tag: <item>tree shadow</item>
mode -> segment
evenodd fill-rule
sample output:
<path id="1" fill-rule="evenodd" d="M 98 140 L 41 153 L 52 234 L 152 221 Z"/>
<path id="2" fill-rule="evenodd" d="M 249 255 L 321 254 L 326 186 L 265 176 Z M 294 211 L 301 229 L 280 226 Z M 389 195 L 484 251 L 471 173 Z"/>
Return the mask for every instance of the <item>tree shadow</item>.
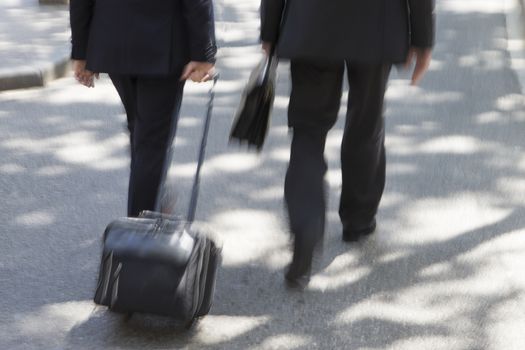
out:
<path id="1" fill-rule="evenodd" d="M 506 64 L 508 54 L 500 43 L 505 37 L 502 14 L 439 12 L 440 29 L 434 64 L 421 89 L 407 89 L 403 73 L 393 73 L 388 95 L 387 118 L 388 177 L 385 197 L 380 210 L 378 232 L 365 241 L 351 245 L 341 243 L 337 207 L 340 182 L 338 153 L 344 113 L 328 139 L 326 155 L 329 165 L 329 211 L 324 251 L 309 288 L 300 294 L 284 288 L 282 272 L 290 258 L 286 221 L 282 208 L 282 186 L 288 158 L 289 138 L 286 122 L 286 109 L 289 86 L 286 63 L 281 65 L 271 129 L 263 153 L 256 154 L 228 144 L 229 127 L 245 80 L 260 56 L 253 25 L 258 13 L 256 2 L 220 1 L 218 28 L 233 28 L 234 34 L 223 38 L 220 65 L 221 72 L 203 176 L 197 217 L 224 241 L 224 263 L 219 273 L 213 312 L 188 333 L 168 319 L 139 315 L 128 321 L 91 303 L 97 273 L 101 233 L 108 222 L 124 213 L 128 171 L 126 135 L 121 131 L 124 118 L 115 93 L 105 79 L 96 90 L 83 90 L 61 80 L 44 90 L 0 94 L 0 153 L 0 194 L 4 200 L 0 257 L 2 347 L 13 349 L 142 349 L 387 349 L 492 349 L 506 334 L 494 329 L 515 317 L 512 306 L 522 306 L 525 295 L 514 261 L 523 257 L 519 236 L 525 226 L 522 179 L 525 171 L 522 130 L 525 117 L 517 80 Z M 177 211 L 185 213 L 208 88 L 188 85 L 178 134 L 172 178 L 178 189 Z M 235 32 L 250 27 L 245 37 Z"/>

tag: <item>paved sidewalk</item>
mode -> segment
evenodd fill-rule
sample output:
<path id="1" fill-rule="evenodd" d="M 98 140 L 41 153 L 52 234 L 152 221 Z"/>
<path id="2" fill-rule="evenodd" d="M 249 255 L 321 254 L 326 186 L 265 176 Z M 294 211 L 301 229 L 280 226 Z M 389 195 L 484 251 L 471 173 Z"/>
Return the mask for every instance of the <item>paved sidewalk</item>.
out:
<path id="1" fill-rule="evenodd" d="M 69 41 L 69 17 L 67 5 L 39 5 L 38 0 L 1 0 L 0 5 L 0 91 L 39 86 L 44 86 L 48 81 L 66 75 L 70 48 Z"/>

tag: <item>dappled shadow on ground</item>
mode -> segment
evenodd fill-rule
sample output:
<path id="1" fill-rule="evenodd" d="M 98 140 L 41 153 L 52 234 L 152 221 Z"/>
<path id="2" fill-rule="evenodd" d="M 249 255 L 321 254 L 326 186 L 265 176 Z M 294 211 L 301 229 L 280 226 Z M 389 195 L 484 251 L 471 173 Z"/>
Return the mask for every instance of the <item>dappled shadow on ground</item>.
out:
<path id="1" fill-rule="evenodd" d="M 285 121 L 288 87 L 287 64 L 282 64 L 271 131 L 264 151 L 258 155 L 228 143 L 227 136 L 241 88 L 260 55 L 255 36 L 236 33 L 252 27 L 257 15 L 256 1 L 237 4 L 233 1 L 221 1 L 219 29 L 236 34 L 223 35 L 221 73 L 197 216 L 219 235 L 224 245 L 224 263 L 219 276 L 213 312 L 188 333 L 167 319 L 137 315 L 128 321 L 91 303 L 97 271 L 101 232 L 110 220 L 124 213 L 127 173 L 127 139 L 121 128 L 124 118 L 116 96 L 106 80 L 93 91 L 57 83 L 46 89 L 0 95 L 0 172 L 3 231 L 0 258 L 2 328 L 0 338 L 6 348 L 127 349 L 487 349 L 515 349 L 524 344 L 515 329 L 524 322 L 521 312 L 525 299 L 525 282 L 521 275 L 525 244 L 519 239 L 525 226 L 524 183 L 525 163 L 523 129 L 525 123 L 524 100 L 502 44 L 505 38 L 504 17 L 496 13 L 441 11 L 435 62 L 422 88 L 408 88 L 400 73 L 393 73 L 388 96 L 387 118 L 388 180 L 376 235 L 352 246 L 341 243 L 337 209 L 340 180 L 338 154 L 343 118 L 339 122 L 328 139 L 326 156 L 329 162 L 330 209 L 323 255 L 319 257 L 310 287 L 301 294 L 284 289 L 282 271 L 290 259 L 286 220 L 282 208 L 282 185 L 288 157 L 289 137 Z M 172 178 L 178 189 L 178 211 L 184 213 L 193 172 L 207 88 L 188 85 L 177 142 Z"/>

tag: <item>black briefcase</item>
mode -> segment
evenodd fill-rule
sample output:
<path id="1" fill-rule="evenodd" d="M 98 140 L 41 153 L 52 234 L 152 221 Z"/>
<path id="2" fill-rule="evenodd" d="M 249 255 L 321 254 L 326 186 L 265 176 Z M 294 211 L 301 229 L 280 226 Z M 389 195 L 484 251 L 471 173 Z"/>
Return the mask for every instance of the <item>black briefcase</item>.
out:
<path id="1" fill-rule="evenodd" d="M 145 211 L 137 218 L 123 218 L 114 221 L 107 226 L 103 239 L 103 247 L 99 277 L 94 299 L 95 303 L 106 306 L 113 311 L 131 314 L 135 312 L 148 313 L 169 316 L 190 327 L 198 317 L 206 315 L 210 311 L 214 293 L 217 270 L 220 264 L 221 250 L 210 236 L 197 231 L 192 227 L 197 203 L 200 172 L 203 161 L 210 121 L 214 95 L 215 77 L 210 97 L 198 162 L 187 219 L 155 212 Z M 164 180 L 171 160 L 171 144 L 164 169 Z M 161 207 L 158 201 L 156 207 Z"/>
<path id="2" fill-rule="evenodd" d="M 230 133 L 230 140 L 236 140 L 241 143 L 245 143 L 251 146 L 255 146 L 257 150 L 261 150 L 263 146 L 268 131 L 275 93 L 275 83 L 277 64 L 277 59 L 273 53 L 264 58 L 252 72 L 248 82 L 242 94 L 241 100 L 234 119 Z"/>

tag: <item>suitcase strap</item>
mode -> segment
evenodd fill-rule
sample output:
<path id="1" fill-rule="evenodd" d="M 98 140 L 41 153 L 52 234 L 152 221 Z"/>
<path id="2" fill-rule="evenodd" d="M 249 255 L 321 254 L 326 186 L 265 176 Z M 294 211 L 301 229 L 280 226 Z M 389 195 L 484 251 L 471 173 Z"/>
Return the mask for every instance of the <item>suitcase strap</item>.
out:
<path id="1" fill-rule="evenodd" d="M 209 92 L 209 99 L 207 109 L 198 157 L 197 167 L 192 188 L 191 196 L 186 219 L 188 224 L 191 224 L 194 220 L 196 211 L 199 192 L 200 178 L 201 169 L 205 159 L 205 153 L 209 131 L 215 95 L 215 88 L 219 79 L 219 75 L 217 72 L 213 77 L 213 82 Z M 158 191 L 155 207 L 155 211 L 160 212 L 161 210 L 161 192 L 165 187 L 166 177 L 172 161 L 172 153 L 173 145 L 176 133 L 176 126 L 178 121 L 176 116 L 174 114 L 170 138 L 172 141 L 168 147 L 167 154 L 163 167 L 163 176 Z M 178 109 L 173 112 L 178 114 Z"/>

